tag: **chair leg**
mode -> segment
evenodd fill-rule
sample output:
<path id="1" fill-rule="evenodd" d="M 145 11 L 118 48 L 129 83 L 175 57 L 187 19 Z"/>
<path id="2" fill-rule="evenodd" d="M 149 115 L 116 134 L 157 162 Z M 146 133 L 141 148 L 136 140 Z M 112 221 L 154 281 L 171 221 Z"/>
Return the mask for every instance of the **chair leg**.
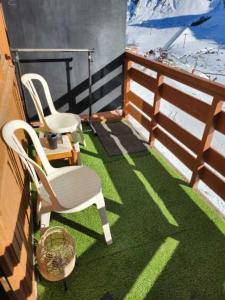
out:
<path id="1" fill-rule="evenodd" d="M 84 146 L 85 147 L 86 147 L 86 143 L 84 137 L 82 127 L 82 125 L 81 122 L 78 128 L 78 130 L 81 142 Z"/>
<path id="2" fill-rule="evenodd" d="M 78 138 L 78 133 L 76 132 L 72 132 L 72 137 L 74 145 L 73 143 L 73 145 L 75 152 L 76 150 L 77 156 L 77 164 L 80 165 L 81 165 L 80 150 L 80 148 Z"/>
<path id="3" fill-rule="evenodd" d="M 36 225 L 39 225 L 40 221 L 40 209 L 41 201 L 38 195 L 37 199 L 36 208 Z"/>
<path id="4" fill-rule="evenodd" d="M 40 219 L 40 224 L 41 230 L 43 229 L 47 229 L 49 227 L 51 212 L 49 212 L 41 214 Z"/>
<path id="5" fill-rule="evenodd" d="M 107 245 L 113 244 L 112 243 L 112 238 L 110 228 L 107 217 L 106 212 L 105 203 L 103 195 L 101 195 L 101 200 L 100 197 L 96 204 L 100 217 L 102 224 L 102 226 L 105 238 Z"/>

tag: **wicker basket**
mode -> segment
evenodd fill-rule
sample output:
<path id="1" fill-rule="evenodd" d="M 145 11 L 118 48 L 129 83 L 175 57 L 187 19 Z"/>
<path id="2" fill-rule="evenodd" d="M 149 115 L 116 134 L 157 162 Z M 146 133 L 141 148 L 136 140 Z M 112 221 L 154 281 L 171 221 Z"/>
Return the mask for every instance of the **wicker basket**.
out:
<path id="1" fill-rule="evenodd" d="M 76 257 L 75 252 L 75 242 L 71 235 L 64 229 L 60 227 L 51 227 L 43 234 L 38 244 L 36 254 L 37 261 L 41 275 L 46 279 L 50 281 L 58 281 L 64 279 L 73 271 L 75 264 Z"/>

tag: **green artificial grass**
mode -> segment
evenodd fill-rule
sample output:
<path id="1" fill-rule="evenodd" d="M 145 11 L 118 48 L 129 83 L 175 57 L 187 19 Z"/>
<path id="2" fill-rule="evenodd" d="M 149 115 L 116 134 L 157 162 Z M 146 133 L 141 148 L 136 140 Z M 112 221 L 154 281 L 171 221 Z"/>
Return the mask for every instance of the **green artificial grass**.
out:
<path id="1" fill-rule="evenodd" d="M 67 299 L 100 299 L 108 293 L 115 299 L 221 299 L 225 299 L 225 224 L 197 193 L 190 188 L 177 173 L 157 152 L 153 150 L 147 154 L 139 154 L 131 156 L 108 158 L 97 137 L 86 135 L 87 148 L 82 149 L 82 162 L 96 171 L 101 178 L 113 240 L 113 244 L 108 247 L 105 243 L 97 210 L 95 206 L 78 213 L 62 215 L 52 213 L 51 226 L 58 225 L 63 226 L 76 238 L 77 256 L 77 264 L 73 272 L 67 279 L 69 289 L 65 293 L 62 282 L 52 283 L 42 279 L 38 286 L 38 299 L 48 300 Z"/>

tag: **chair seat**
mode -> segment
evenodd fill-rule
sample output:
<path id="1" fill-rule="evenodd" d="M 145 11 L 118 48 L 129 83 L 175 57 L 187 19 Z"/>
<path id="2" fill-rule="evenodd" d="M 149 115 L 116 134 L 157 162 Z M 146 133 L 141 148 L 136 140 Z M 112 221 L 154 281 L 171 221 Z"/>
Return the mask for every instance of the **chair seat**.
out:
<path id="1" fill-rule="evenodd" d="M 101 192 L 101 181 L 98 175 L 88 167 L 80 166 L 76 166 L 72 167 L 71 166 L 67 167 L 59 168 L 55 173 L 47 177 L 53 190 L 60 205 L 67 210 L 73 209 L 81 205 L 97 195 Z M 46 207 L 51 205 L 48 195 L 42 184 L 40 184 L 39 194 L 43 201 L 45 202 L 44 205 Z"/>
<path id="2" fill-rule="evenodd" d="M 72 132 L 76 131 L 81 122 L 80 116 L 75 114 L 69 113 L 55 113 L 57 114 L 52 114 L 45 117 L 45 120 L 49 128 L 52 132 L 59 133 L 63 133 Z"/>

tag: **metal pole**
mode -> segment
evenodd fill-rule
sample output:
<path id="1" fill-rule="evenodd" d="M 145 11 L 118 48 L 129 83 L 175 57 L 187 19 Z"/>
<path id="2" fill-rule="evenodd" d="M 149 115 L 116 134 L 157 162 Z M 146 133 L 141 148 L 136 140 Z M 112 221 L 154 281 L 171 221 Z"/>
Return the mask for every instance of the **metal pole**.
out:
<path id="1" fill-rule="evenodd" d="M 14 52 L 46 52 L 94 52 L 94 49 L 83 49 L 65 48 L 33 48 L 11 48 L 11 51 Z"/>
<path id="2" fill-rule="evenodd" d="M 23 99 L 22 103 L 26 119 L 27 121 L 28 119 L 28 114 L 26 105 L 25 100 L 25 96 L 23 88 L 21 81 L 21 76 L 22 72 L 21 74 L 20 61 L 19 53 L 17 50 L 15 53 L 15 57 L 14 61 L 17 69 L 17 74 L 19 78 L 18 77 L 19 81 L 18 79 L 20 89 L 22 96 L 22 101 Z"/>
<path id="3" fill-rule="evenodd" d="M 96 136 L 97 134 L 97 133 L 92 123 L 92 81 L 91 66 L 92 61 L 93 63 L 93 59 L 92 55 L 93 49 L 92 51 L 88 51 L 88 70 L 89 86 L 89 108 L 88 123 L 91 129 Z"/>
<path id="4" fill-rule="evenodd" d="M 188 34 L 184 34 L 184 39 L 183 48 L 185 48 L 186 38 Z"/>
<path id="5" fill-rule="evenodd" d="M 88 123 L 92 131 L 96 136 L 98 134 L 97 133 L 92 123 L 92 82 L 91 63 L 93 62 L 93 58 L 92 53 L 94 53 L 94 49 L 66 49 L 68 48 L 59 49 L 51 48 L 53 49 L 41 48 L 29 48 L 31 49 L 25 48 L 11 48 L 11 52 L 15 52 L 15 62 L 17 66 L 18 74 L 19 78 L 21 75 L 19 52 L 87 52 L 88 56 L 88 79 L 89 99 L 89 108 L 88 119 Z M 18 80 L 20 85 L 21 93 L 22 93 L 24 110 L 25 112 L 26 118 L 28 118 L 28 115 L 25 103 L 25 99 L 23 87 L 20 80 Z"/>

